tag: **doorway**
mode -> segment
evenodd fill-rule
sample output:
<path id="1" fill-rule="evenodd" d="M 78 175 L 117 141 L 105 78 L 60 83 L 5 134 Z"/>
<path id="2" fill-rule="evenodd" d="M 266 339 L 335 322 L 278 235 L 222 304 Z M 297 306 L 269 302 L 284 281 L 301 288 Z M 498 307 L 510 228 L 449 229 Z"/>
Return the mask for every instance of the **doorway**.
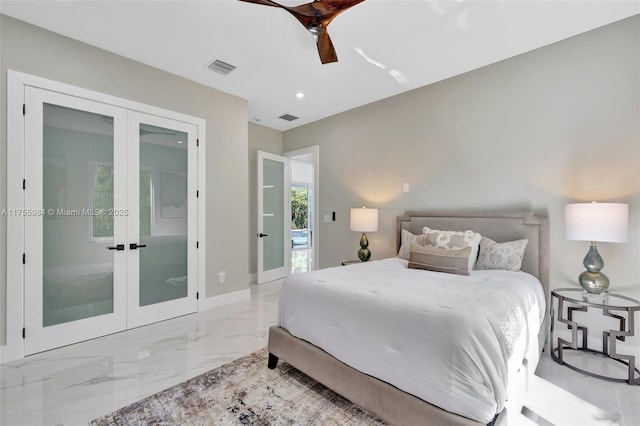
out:
<path id="1" fill-rule="evenodd" d="M 290 273 L 300 273 L 314 270 L 316 265 L 317 227 L 317 212 L 318 146 L 308 148 L 283 154 L 289 159 L 290 170 L 291 204 L 291 250 Z"/>
<path id="2" fill-rule="evenodd" d="M 257 275 L 256 283 L 260 284 L 284 278 L 292 273 L 312 271 L 317 263 L 318 243 L 317 227 L 318 207 L 318 146 L 312 147 L 279 155 L 258 151 L 257 172 Z"/>

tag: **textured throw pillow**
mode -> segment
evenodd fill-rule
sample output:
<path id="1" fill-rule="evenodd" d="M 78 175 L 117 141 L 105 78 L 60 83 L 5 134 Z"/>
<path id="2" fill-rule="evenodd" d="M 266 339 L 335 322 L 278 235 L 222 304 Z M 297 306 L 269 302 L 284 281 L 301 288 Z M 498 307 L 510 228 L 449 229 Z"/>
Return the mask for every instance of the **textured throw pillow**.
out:
<path id="1" fill-rule="evenodd" d="M 410 248 L 410 257 L 408 267 L 410 268 L 419 269 L 463 275 L 469 275 L 469 258 L 471 254 L 471 247 L 467 247 L 462 249 L 446 249 L 420 245 L 415 243 L 411 243 Z"/>
<path id="2" fill-rule="evenodd" d="M 435 230 L 428 227 L 424 227 L 423 230 L 425 240 L 424 245 L 445 249 L 460 249 L 470 247 L 471 249 L 471 255 L 469 256 L 468 269 L 469 271 L 473 269 L 478 256 L 479 246 L 482 236 L 478 233 L 468 230 L 463 232 L 455 231 L 449 231 Z"/>
<path id="3" fill-rule="evenodd" d="M 525 250 L 528 243 L 528 239 L 519 240 L 501 243 L 498 243 L 488 238 L 483 237 L 480 244 L 480 250 L 478 260 L 474 269 L 483 270 L 497 270 L 520 271 Z"/>
<path id="4" fill-rule="evenodd" d="M 401 235 L 401 246 L 398 253 L 397 257 L 399 257 L 408 260 L 410 256 L 410 246 L 412 242 L 417 244 L 424 245 L 424 235 L 416 235 L 402 228 Z"/>

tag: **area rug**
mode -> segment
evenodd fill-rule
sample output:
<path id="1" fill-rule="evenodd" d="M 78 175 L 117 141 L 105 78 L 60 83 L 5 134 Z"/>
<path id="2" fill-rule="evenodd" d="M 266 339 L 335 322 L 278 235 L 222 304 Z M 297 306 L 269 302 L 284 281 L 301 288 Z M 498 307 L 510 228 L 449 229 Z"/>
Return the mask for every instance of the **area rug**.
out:
<path id="1" fill-rule="evenodd" d="M 282 425 L 384 425 L 384 422 L 282 361 L 272 370 L 267 369 L 267 348 L 227 364 L 92 421 L 91 425 Z"/>

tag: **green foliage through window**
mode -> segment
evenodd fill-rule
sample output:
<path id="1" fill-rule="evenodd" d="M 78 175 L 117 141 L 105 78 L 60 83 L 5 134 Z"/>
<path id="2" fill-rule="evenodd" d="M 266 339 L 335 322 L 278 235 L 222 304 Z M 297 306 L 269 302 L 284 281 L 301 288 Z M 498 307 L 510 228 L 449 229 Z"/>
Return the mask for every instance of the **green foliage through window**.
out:
<path id="1" fill-rule="evenodd" d="M 308 220 L 308 187 L 295 185 L 291 187 L 291 229 L 305 229 L 309 227 Z"/>
<path id="2" fill-rule="evenodd" d="M 112 213 L 114 208 L 114 202 L 113 198 L 114 188 L 114 183 L 113 166 L 109 165 L 97 164 L 94 170 L 93 214 L 92 217 L 92 238 L 113 238 L 114 217 Z M 139 222 L 140 230 L 140 236 L 147 236 L 151 235 L 151 227 L 153 211 L 153 190 L 151 170 L 140 170 L 140 202 L 139 206 L 140 212 Z"/>

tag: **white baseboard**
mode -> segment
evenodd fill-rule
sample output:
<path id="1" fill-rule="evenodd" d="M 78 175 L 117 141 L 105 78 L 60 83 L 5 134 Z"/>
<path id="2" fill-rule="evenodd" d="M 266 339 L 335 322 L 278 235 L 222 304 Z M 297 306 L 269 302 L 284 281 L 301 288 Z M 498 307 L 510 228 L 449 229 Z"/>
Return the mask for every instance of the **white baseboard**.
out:
<path id="1" fill-rule="evenodd" d="M 6 363 L 23 358 L 22 345 L 13 344 L 15 345 L 6 345 L 0 346 L 0 364 Z"/>
<path id="2" fill-rule="evenodd" d="M 251 293 L 250 289 L 241 290 L 204 299 L 199 300 L 199 306 L 198 311 L 200 312 L 231 304 L 245 301 L 249 302 L 251 297 Z"/>
<path id="3" fill-rule="evenodd" d="M 249 284 L 256 284 L 257 282 L 257 273 L 251 273 L 253 274 L 249 274 L 249 278 L 248 280 Z"/>

